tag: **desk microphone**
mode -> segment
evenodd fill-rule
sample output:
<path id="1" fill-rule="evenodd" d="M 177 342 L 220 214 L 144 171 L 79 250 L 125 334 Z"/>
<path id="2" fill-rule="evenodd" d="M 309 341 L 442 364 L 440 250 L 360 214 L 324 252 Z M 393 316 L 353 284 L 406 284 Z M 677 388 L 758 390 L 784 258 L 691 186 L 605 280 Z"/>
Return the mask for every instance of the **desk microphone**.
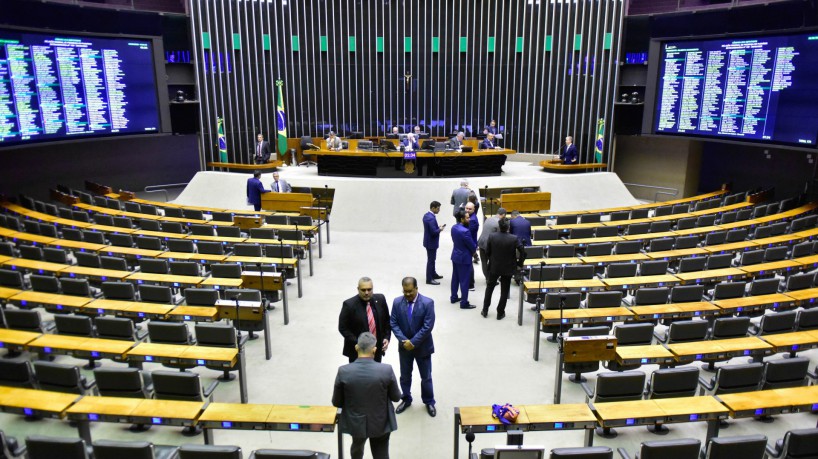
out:
<path id="1" fill-rule="evenodd" d="M 475 435 L 472 431 L 470 427 L 466 434 L 465 438 L 468 443 L 469 447 L 468 453 L 468 457 L 471 457 L 472 453 L 472 447 L 473 442 L 475 439 Z"/>
<path id="2" fill-rule="evenodd" d="M 235 301 L 235 316 L 234 325 L 236 330 L 237 342 L 240 341 L 241 336 L 240 323 L 240 318 L 239 320 L 240 312 L 240 307 L 239 300 L 242 295 L 242 292 L 236 292 L 231 299 L 231 300 Z"/>

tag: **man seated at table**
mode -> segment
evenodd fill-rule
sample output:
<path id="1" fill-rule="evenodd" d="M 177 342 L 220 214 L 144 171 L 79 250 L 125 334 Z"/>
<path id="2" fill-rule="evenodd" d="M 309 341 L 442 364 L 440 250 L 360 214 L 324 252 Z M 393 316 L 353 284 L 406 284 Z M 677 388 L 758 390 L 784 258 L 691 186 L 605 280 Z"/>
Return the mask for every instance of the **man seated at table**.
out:
<path id="1" fill-rule="evenodd" d="M 400 146 L 404 147 L 404 151 L 416 151 L 420 149 L 420 145 L 418 143 L 414 134 L 409 132 L 400 142 Z"/>
<path id="2" fill-rule="evenodd" d="M 499 149 L 500 147 L 495 144 L 495 138 L 494 134 L 490 133 L 489 133 L 484 140 L 480 142 L 479 148 L 484 150 L 491 149 Z"/>
<path id="3" fill-rule="evenodd" d="M 400 130 L 398 126 L 393 126 L 391 132 L 386 135 L 386 138 L 391 139 L 398 139 L 400 136 Z"/>
<path id="4" fill-rule="evenodd" d="M 460 131 L 461 132 L 458 132 L 456 136 L 449 141 L 449 148 L 450 148 L 454 150 L 461 151 L 463 145 L 463 141 L 465 137 L 465 136 L 464 132 Z"/>
<path id="5" fill-rule="evenodd" d="M 329 136 L 326 141 L 327 143 L 327 149 L 331 151 L 340 151 L 342 148 L 342 143 L 340 139 L 336 135 L 334 131 L 330 131 Z"/>

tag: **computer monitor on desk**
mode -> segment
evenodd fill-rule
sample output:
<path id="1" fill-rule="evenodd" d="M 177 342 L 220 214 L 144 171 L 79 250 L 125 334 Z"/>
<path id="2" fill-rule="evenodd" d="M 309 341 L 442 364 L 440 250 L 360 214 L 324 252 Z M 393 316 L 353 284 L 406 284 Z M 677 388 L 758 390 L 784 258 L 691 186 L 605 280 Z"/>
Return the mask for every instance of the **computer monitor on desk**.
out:
<path id="1" fill-rule="evenodd" d="M 396 145 L 392 142 L 384 139 L 380 141 L 380 147 L 385 151 L 397 151 L 397 149 Z"/>

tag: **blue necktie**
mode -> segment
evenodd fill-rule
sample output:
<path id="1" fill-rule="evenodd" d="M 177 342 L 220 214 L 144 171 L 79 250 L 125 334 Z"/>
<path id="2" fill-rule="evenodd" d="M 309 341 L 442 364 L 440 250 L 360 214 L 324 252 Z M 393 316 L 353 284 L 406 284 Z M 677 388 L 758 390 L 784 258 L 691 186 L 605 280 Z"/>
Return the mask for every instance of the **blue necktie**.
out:
<path id="1" fill-rule="evenodd" d="M 407 315 L 411 326 L 412 319 L 413 303 L 414 302 L 409 302 L 408 304 Z"/>

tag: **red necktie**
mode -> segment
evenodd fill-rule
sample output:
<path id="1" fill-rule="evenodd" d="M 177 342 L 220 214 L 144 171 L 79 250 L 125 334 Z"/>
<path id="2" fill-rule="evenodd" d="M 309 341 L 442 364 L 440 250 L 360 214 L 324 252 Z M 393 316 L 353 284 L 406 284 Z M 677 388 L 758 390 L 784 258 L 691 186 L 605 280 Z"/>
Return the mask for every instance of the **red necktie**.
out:
<path id="1" fill-rule="evenodd" d="M 373 335 L 377 337 L 377 333 L 375 321 L 373 311 L 371 306 L 369 302 L 367 304 L 367 317 L 369 330 Z"/>

